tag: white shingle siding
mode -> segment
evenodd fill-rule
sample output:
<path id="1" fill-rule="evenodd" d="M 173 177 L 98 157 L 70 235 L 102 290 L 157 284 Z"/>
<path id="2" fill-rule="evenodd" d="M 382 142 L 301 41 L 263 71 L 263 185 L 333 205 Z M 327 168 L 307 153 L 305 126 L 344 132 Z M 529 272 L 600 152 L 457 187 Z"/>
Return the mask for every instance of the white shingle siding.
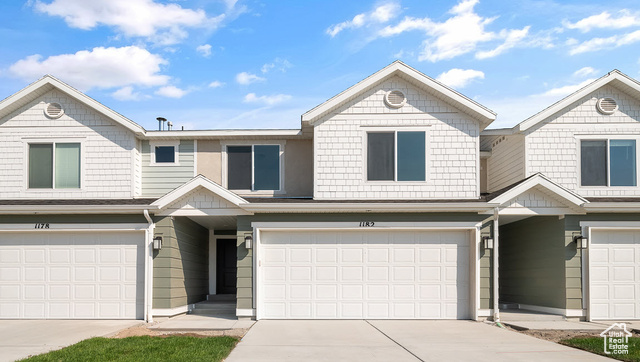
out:
<path id="1" fill-rule="evenodd" d="M 132 133 L 89 108 L 74 100 L 61 91 L 52 90 L 23 106 L 0 120 L 0 199 L 39 198 L 51 199 L 64 198 L 133 198 L 131 185 L 133 181 L 132 151 L 135 147 L 136 139 Z M 83 171 L 81 189 L 39 189 L 27 190 L 27 143 L 24 138 L 39 138 L 43 139 L 54 138 L 64 139 L 77 136 L 82 143 L 81 159 Z M 51 102 L 61 103 L 65 114 L 57 119 L 49 119 L 44 114 L 45 106 Z"/>
<path id="2" fill-rule="evenodd" d="M 148 141 L 144 140 L 142 144 L 141 160 L 142 164 L 142 196 L 147 197 L 160 197 L 188 181 L 194 177 L 194 140 L 181 140 L 178 149 L 178 165 L 151 165 L 151 159 L 153 150 Z"/>
<path id="3" fill-rule="evenodd" d="M 584 135 L 613 136 L 622 136 L 627 135 L 632 138 L 640 135 L 640 102 L 614 87 L 607 85 L 574 103 L 569 107 L 551 117 L 537 126 L 526 132 L 527 176 L 539 172 L 543 173 L 554 181 L 571 190 L 575 191 L 584 197 L 611 197 L 640 196 L 640 187 L 579 187 L 579 162 L 578 157 L 579 137 Z M 596 101 L 603 97 L 613 97 L 618 103 L 620 109 L 612 115 L 603 115 L 596 110 Z M 635 146 L 640 148 L 640 143 Z"/>
<path id="4" fill-rule="evenodd" d="M 501 136 L 493 139 L 491 155 L 487 161 L 487 172 L 488 192 L 493 192 L 510 185 L 525 178 L 525 157 L 524 136 L 520 135 L 511 135 L 507 136 Z"/>
<path id="5" fill-rule="evenodd" d="M 402 199 L 419 198 L 423 199 L 466 198 L 478 198 L 478 150 L 479 126 L 477 121 L 430 94 L 416 88 L 398 77 L 393 77 L 362 93 L 319 122 L 314 131 L 314 144 L 316 161 L 314 197 L 320 199 Z M 388 127 L 389 131 L 400 130 L 406 126 L 427 128 L 427 182 L 367 182 L 364 167 L 367 160 L 364 151 L 366 130 L 370 127 Z M 397 88 L 407 95 L 407 104 L 399 109 L 386 107 L 383 99 L 386 92 Z"/>

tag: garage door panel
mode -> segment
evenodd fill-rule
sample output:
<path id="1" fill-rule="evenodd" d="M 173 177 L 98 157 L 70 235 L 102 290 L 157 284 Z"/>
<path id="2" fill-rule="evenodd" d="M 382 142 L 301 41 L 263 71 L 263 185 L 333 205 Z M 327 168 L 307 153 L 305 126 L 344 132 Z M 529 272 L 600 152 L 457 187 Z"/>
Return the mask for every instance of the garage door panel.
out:
<path id="1" fill-rule="evenodd" d="M 469 248 L 470 236 L 468 231 L 441 232 L 437 231 L 400 231 L 397 236 L 391 231 L 375 232 L 308 232 L 306 237 L 298 232 L 282 232 L 262 231 L 260 248 L 261 263 L 258 298 L 260 317 L 277 319 L 302 318 L 341 318 L 350 319 L 373 318 L 400 318 L 404 319 L 423 318 L 469 318 Z M 292 292 L 302 284 L 312 287 L 302 292 Z M 302 245 L 295 240 L 313 240 Z M 288 286 L 287 293 L 283 295 L 283 286 Z M 311 263 L 306 255 L 312 255 Z M 311 266 L 311 274 L 306 270 Z M 279 258 L 272 257 L 277 253 Z"/>
<path id="2" fill-rule="evenodd" d="M 590 281 L 590 291 L 591 319 L 608 319 L 625 320 L 640 319 L 640 300 L 638 293 L 640 289 L 640 268 L 637 261 L 640 254 L 640 230 L 599 230 L 592 230 L 589 253 L 590 261 L 589 269 Z"/>
<path id="3" fill-rule="evenodd" d="M 0 267 L 0 318 L 66 318 L 78 318 L 139 319 L 143 317 L 144 281 L 144 263 L 143 234 L 139 232 L 120 232 L 93 234 L 85 232 L 65 233 L 45 231 L 41 232 L 12 232 L 0 234 L 0 255 L 5 261 L 1 265 L 9 265 L 8 258 L 16 266 Z"/>

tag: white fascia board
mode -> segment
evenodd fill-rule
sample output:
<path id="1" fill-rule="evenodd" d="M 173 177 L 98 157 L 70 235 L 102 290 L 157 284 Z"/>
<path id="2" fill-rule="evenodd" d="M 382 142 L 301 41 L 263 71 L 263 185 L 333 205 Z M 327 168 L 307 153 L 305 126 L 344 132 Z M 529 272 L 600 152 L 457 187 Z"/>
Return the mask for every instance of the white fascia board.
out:
<path id="1" fill-rule="evenodd" d="M 501 128 L 499 129 L 486 129 L 480 132 L 480 136 L 492 136 L 511 135 L 515 133 L 515 132 L 513 128 Z"/>
<path id="2" fill-rule="evenodd" d="M 237 206 L 248 203 L 247 201 L 241 197 L 230 191 L 201 175 L 199 175 L 163 196 L 151 204 L 153 206 L 162 209 L 199 187 L 203 187 L 212 193 Z"/>
<path id="3" fill-rule="evenodd" d="M 240 206 L 245 210 L 252 212 L 365 212 L 369 213 L 388 212 L 439 212 L 437 211 L 450 212 L 456 211 L 465 212 L 482 212 L 495 206 L 484 202 L 441 203 L 346 203 L 284 203 L 280 204 L 274 203 L 251 203 Z"/>
<path id="4" fill-rule="evenodd" d="M 571 105 L 572 103 L 614 80 L 618 80 L 638 92 L 640 92 L 640 84 L 627 76 L 616 70 L 614 70 L 577 91 L 552 105 L 540 112 L 525 120 L 514 127 L 517 132 L 522 132 L 534 126 L 539 122 L 543 121 L 564 108 Z"/>
<path id="5" fill-rule="evenodd" d="M 122 214 L 141 213 L 145 210 L 153 210 L 158 208 L 151 205 L 0 205 L 0 214 L 46 214 L 50 213 L 61 214 L 76 214 L 80 213 L 93 214 Z"/>
<path id="6" fill-rule="evenodd" d="M 591 202 L 583 206 L 587 211 L 592 212 L 625 212 L 623 213 L 632 212 L 640 212 L 640 202 Z"/>
<path id="7" fill-rule="evenodd" d="M 271 138 L 278 137 L 291 137 L 302 136 L 302 131 L 298 129 L 253 129 L 251 130 L 190 130 L 184 131 L 180 130 L 164 131 L 147 131 L 142 139 L 150 140 L 159 139 L 188 139 L 211 138 L 238 137 L 267 137 Z"/>
<path id="8" fill-rule="evenodd" d="M 350 98 L 389 76 L 397 72 L 404 74 L 423 84 L 434 91 L 463 105 L 484 118 L 482 122 L 484 124 L 491 123 L 496 118 L 496 114 L 465 96 L 399 61 L 395 62 L 384 68 L 330 99 L 302 115 L 302 121 L 312 124 L 321 115 L 345 102 Z"/>
<path id="9" fill-rule="evenodd" d="M 580 196 L 556 184 L 540 174 L 537 175 L 508 191 L 489 201 L 498 204 L 502 205 L 521 194 L 536 186 L 542 186 L 553 193 L 577 206 L 581 206 L 589 202 Z"/>

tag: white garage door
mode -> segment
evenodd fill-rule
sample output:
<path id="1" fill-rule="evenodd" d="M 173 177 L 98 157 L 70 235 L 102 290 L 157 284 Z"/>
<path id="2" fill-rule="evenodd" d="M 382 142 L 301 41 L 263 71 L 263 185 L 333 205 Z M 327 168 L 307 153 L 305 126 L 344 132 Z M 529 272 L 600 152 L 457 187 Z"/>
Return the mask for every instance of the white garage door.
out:
<path id="1" fill-rule="evenodd" d="M 451 231 L 320 231 L 295 232 L 283 231 L 262 231 L 260 238 L 260 262 L 258 296 L 258 317 L 272 319 L 469 319 L 469 253 L 470 231 Z"/>
<path id="2" fill-rule="evenodd" d="M 591 242 L 589 254 L 590 260 L 590 281 L 591 319 L 604 319 L 621 320 L 640 319 L 640 230 L 592 230 L 591 235 Z"/>
<path id="3" fill-rule="evenodd" d="M 144 234 L 140 232 L 104 232 L 98 233 L 78 232 L 70 233 L 64 232 L 45 231 L 41 232 L 0 233 L 0 319 L 142 319 L 144 294 L 144 255 L 143 246 Z"/>

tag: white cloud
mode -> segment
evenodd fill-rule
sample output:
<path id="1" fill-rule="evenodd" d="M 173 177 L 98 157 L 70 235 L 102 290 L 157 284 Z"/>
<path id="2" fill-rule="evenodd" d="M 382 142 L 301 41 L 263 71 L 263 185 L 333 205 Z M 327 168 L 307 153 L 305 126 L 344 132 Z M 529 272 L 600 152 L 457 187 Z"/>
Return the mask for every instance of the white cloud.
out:
<path id="1" fill-rule="evenodd" d="M 292 67 L 292 64 L 286 59 L 279 58 L 275 58 L 273 62 L 264 64 L 261 69 L 262 74 L 263 73 L 267 73 L 272 70 L 274 69 L 278 70 L 282 72 L 286 72 L 286 70 Z"/>
<path id="2" fill-rule="evenodd" d="M 568 85 L 555 88 L 553 88 L 537 96 L 545 96 L 558 97 L 558 98 L 566 96 L 576 91 L 593 82 L 595 79 L 591 78 L 581 82 L 577 84 Z"/>
<path id="3" fill-rule="evenodd" d="M 491 58 L 499 55 L 510 49 L 519 45 L 522 41 L 528 34 L 530 27 L 531 26 L 527 26 L 522 29 L 506 30 L 502 30 L 500 33 L 500 37 L 506 39 L 503 43 L 497 47 L 491 50 L 487 51 L 479 51 L 474 55 L 478 59 L 482 59 Z"/>
<path id="4" fill-rule="evenodd" d="M 224 86 L 225 83 L 218 81 L 212 81 L 208 86 L 208 87 L 213 88 L 218 88 Z"/>
<path id="5" fill-rule="evenodd" d="M 249 103 L 260 103 L 268 105 L 273 105 L 287 101 L 293 98 L 289 95 L 283 94 L 279 94 L 267 96 L 266 95 L 258 96 L 254 93 L 248 93 L 244 98 L 244 102 Z"/>
<path id="6" fill-rule="evenodd" d="M 445 72 L 441 73 L 436 79 L 440 82 L 445 84 L 453 88 L 462 88 L 469 84 L 472 81 L 476 79 L 484 79 L 485 75 L 482 71 L 475 70 L 471 69 L 461 69 L 455 68 Z"/>
<path id="7" fill-rule="evenodd" d="M 242 85 L 246 85 L 257 82 L 265 81 L 266 79 L 262 77 L 257 76 L 257 75 L 246 72 L 241 72 L 236 75 L 236 82 Z"/>
<path id="8" fill-rule="evenodd" d="M 161 66 L 167 64 L 167 61 L 157 54 L 153 54 L 144 49 L 134 46 L 128 46 L 119 48 L 111 47 L 107 48 L 98 47 L 89 51 L 85 50 L 74 53 L 51 56 L 45 59 L 40 55 L 32 55 L 18 61 L 9 67 L 9 72 L 13 75 L 23 79 L 32 81 L 47 73 L 53 75 L 83 91 L 87 91 L 93 88 L 112 88 L 132 85 L 147 86 L 157 86 L 166 84 L 169 80 L 169 76 L 160 74 Z"/>
<path id="9" fill-rule="evenodd" d="M 188 36 L 186 29 L 194 27 L 216 29 L 227 15 L 223 14 L 209 18 L 203 9 L 194 10 L 184 8 L 175 3 L 164 4 L 149 0 L 54 0 L 48 3 L 38 0 L 33 4 L 36 10 L 49 15 L 61 17 L 70 27 L 89 30 L 101 25 L 112 27 L 122 34 L 128 37 L 142 37 L 158 44 L 165 45 L 176 44 Z"/>
<path id="10" fill-rule="evenodd" d="M 209 44 L 205 44 L 197 47 L 196 50 L 199 53 L 204 57 L 209 57 L 211 54 L 211 50 L 212 46 Z"/>
<path id="11" fill-rule="evenodd" d="M 422 61 L 427 60 L 434 62 L 453 58 L 476 50 L 479 44 L 498 39 L 505 39 L 504 44 L 491 51 L 479 53 L 478 57 L 485 58 L 497 55 L 513 47 L 527 35 L 528 27 L 521 30 L 504 30 L 497 34 L 486 30 L 486 27 L 494 21 L 497 17 L 481 17 L 473 10 L 479 0 L 463 0 L 449 10 L 450 17 L 443 22 L 436 22 L 427 17 L 421 18 L 405 17 L 401 22 L 394 26 L 387 26 L 379 32 L 379 36 L 386 37 L 394 36 L 408 31 L 421 30 L 426 34 L 426 38 L 423 42 L 423 49 L 418 59 Z"/>
<path id="12" fill-rule="evenodd" d="M 574 23 L 572 23 L 567 20 L 563 20 L 562 25 L 568 29 L 576 29 L 584 33 L 588 32 L 594 29 L 618 29 L 637 26 L 640 26 L 640 13 L 633 13 L 628 10 L 624 9 L 618 12 L 617 16 L 613 16 L 607 11 L 602 12 L 602 13 L 584 18 Z"/>
<path id="13" fill-rule="evenodd" d="M 598 51 L 602 49 L 609 49 L 631 44 L 635 43 L 640 41 L 640 30 L 638 30 L 633 32 L 621 35 L 616 35 L 606 38 L 594 38 L 575 45 L 570 49 L 569 54 L 574 55 L 589 52 Z"/>
<path id="14" fill-rule="evenodd" d="M 111 94 L 113 98 L 123 101 L 136 101 L 140 100 L 145 97 L 141 94 L 141 93 L 133 91 L 133 87 L 131 86 L 128 86 L 121 88 Z"/>
<path id="15" fill-rule="evenodd" d="M 171 98 L 177 98 L 175 99 L 181 98 L 187 94 L 189 92 L 186 90 L 184 90 L 174 86 L 166 86 L 159 88 L 155 93 L 155 94 L 166 97 Z"/>
<path id="16" fill-rule="evenodd" d="M 396 17 L 400 10 L 400 5 L 395 2 L 389 2 L 384 4 L 383 4 L 376 7 L 371 11 L 367 13 L 362 13 L 357 15 L 352 19 L 333 25 L 326 29 L 326 33 L 332 37 L 334 37 L 342 31 L 346 29 L 351 29 L 360 28 L 366 25 L 373 24 L 380 24 L 385 23 Z"/>
<path id="17" fill-rule="evenodd" d="M 597 73 L 598 71 L 592 67 L 590 67 L 586 66 L 588 67 L 584 67 L 578 70 L 573 73 L 573 76 L 577 78 L 581 78 L 593 75 Z"/>

